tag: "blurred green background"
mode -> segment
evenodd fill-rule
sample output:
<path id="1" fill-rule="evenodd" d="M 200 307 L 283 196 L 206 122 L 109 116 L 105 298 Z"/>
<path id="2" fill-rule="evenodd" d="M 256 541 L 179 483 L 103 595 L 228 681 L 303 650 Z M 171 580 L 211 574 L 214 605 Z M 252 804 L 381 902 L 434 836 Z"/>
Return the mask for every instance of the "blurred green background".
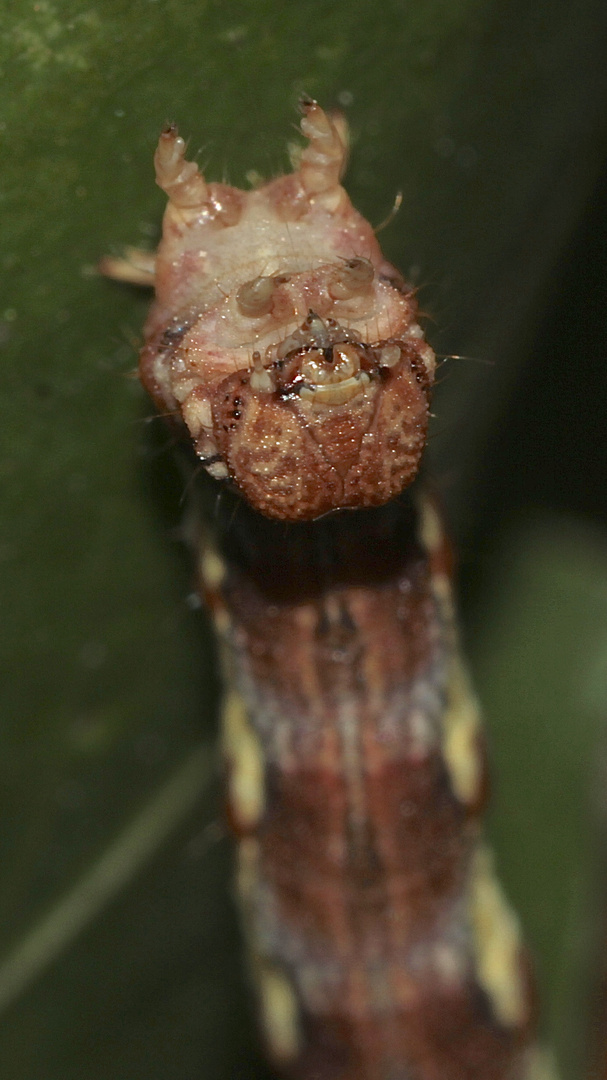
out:
<path id="1" fill-rule="evenodd" d="M 257 1054 L 230 891 L 231 850 L 222 825 L 215 734 L 218 681 L 208 622 L 196 605 L 188 559 L 180 543 L 182 483 L 172 462 L 170 443 L 132 374 L 148 297 L 94 276 L 96 260 L 126 244 L 154 247 L 164 199 L 153 183 L 151 159 L 160 126 L 174 118 L 210 177 L 242 184 L 251 168 L 268 177 L 284 169 L 301 90 L 345 110 L 354 135 L 347 187 L 360 210 L 379 223 L 402 189 L 403 209 L 381 236 L 385 251 L 417 286 L 436 351 L 463 357 L 444 363 L 430 450 L 431 468 L 458 539 L 465 636 L 489 722 L 495 783 L 491 828 L 501 870 L 539 961 L 545 1028 L 559 1049 L 565 1078 L 579 1076 L 585 1047 L 601 844 L 593 819 L 601 801 L 607 685 L 607 538 L 605 388 L 607 204 L 607 8 L 602 0 L 439 0 L 335 1 L 15 0 L 0 13 L 1 76 L 0 541 L 2 599 L 0 745 L 0 1071 L 3 1080 L 243 1080 L 266 1076 Z"/>

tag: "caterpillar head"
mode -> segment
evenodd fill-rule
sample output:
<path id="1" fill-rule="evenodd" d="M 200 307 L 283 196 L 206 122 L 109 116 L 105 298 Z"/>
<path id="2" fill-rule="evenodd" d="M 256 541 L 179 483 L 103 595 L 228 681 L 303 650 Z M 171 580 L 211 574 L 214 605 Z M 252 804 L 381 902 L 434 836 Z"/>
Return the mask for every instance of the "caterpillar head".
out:
<path id="1" fill-rule="evenodd" d="M 345 156 L 344 126 L 307 99 L 301 128 L 309 140 L 294 172 L 248 192 L 205 181 L 194 164 L 185 160 L 185 146 L 173 126 L 162 134 L 156 157 L 157 180 L 170 196 L 156 265 L 156 302 L 149 317 L 141 360 L 142 379 L 163 410 L 180 413 L 203 463 L 214 478 L 230 480 L 257 511 L 283 520 L 312 519 L 334 509 L 380 505 L 396 495 L 414 479 L 426 439 L 429 401 L 435 358 L 416 320 L 416 302 L 396 271 L 384 260 L 371 226 L 355 211 L 339 180 Z"/>

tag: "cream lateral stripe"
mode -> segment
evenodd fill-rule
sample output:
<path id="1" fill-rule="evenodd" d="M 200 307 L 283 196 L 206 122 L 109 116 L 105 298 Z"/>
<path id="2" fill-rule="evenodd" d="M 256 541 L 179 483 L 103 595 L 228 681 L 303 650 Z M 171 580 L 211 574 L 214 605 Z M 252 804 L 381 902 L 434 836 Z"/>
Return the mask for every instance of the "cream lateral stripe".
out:
<path id="1" fill-rule="evenodd" d="M 297 1057 L 302 1043 L 300 1031 L 298 1002 L 291 984 L 286 974 L 275 967 L 260 961 L 256 971 L 256 977 L 258 981 L 261 1017 L 263 1031 L 268 1043 L 271 1054 L 277 1064 L 285 1064 Z"/>
<path id="2" fill-rule="evenodd" d="M 198 564 L 199 572 L 204 586 L 219 602 L 215 607 L 212 613 L 214 626 L 219 639 L 225 638 L 228 633 L 231 624 L 230 617 L 220 592 L 223 583 L 227 573 L 226 565 L 217 549 L 206 535 L 202 539 L 202 551 Z M 228 669 L 224 667 L 224 671 Z"/>
<path id="3" fill-rule="evenodd" d="M 226 575 L 226 568 L 225 563 L 215 547 L 205 537 L 203 541 L 203 547 L 199 565 L 202 578 L 205 586 L 211 591 L 215 591 L 220 588 Z"/>
<path id="4" fill-rule="evenodd" d="M 263 752 L 256 734 L 251 725 L 245 705 L 240 695 L 234 691 L 228 691 L 224 700 L 222 720 L 222 748 L 229 767 L 228 783 L 230 803 L 239 828 L 252 829 L 256 827 L 262 817 L 265 805 Z"/>
<path id="5" fill-rule="evenodd" d="M 482 763 L 479 756 L 478 741 L 482 726 L 480 711 L 467 671 L 458 654 L 458 645 L 453 606 L 451 583 L 445 574 L 434 574 L 432 578 L 433 591 L 448 618 L 452 621 L 453 657 L 449 676 L 447 705 L 443 718 L 443 752 L 451 778 L 454 793 L 465 804 L 472 804 L 478 797 L 482 780 Z M 417 500 L 420 517 L 418 530 L 421 546 L 431 555 L 439 551 L 445 539 L 441 521 L 433 500 L 423 493 Z"/>
<path id="6" fill-rule="evenodd" d="M 556 1062 L 552 1051 L 542 1046 L 535 1045 L 530 1050 L 528 1056 L 527 1068 L 525 1074 L 525 1080 L 559 1080 Z"/>
<path id="7" fill-rule="evenodd" d="M 153 855 L 171 832 L 180 824 L 193 808 L 205 789 L 215 768 L 215 757 L 206 744 L 198 747 L 145 807 L 130 823 L 93 866 L 0 964 L 0 1012 L 5 1010 L 47 969 L 102 910 L 133 878 Z"/>
<path id="8" fill-rule="evenodd" d="M 433 502 L 425 493 L 417 498 L 419 513 L 419 525 L 418 530 L 420 542 L 424 550 L 431 554 L 437 553 L 444 541 L 444 533 L 439 515 Z"/>
<path id="9" fill-rule="evenodd" d="M 463 803 L 471 804 L 478 798 L 482 779 L 482 762 L 480 758 L 478 746 L 481 729 L 481 718 L 479 706 L 466 669 L 458 655 L 452 657 L 448 688 L 448 701 L 443 717 L 443 752 L 449 771 L 454 792 Z"/>
<path id="10" fill-rule="evenodd" d="M 302 1040 L 299 1022 L 299 1007 L 294 990 L 287 976 L 261 952 L 255 928 L 255 908 L 259 877 L 260 846 L 258 840 L 253 837 L 245 837 L 238 846 L 237 892 L 241 908 L 251 975 L 258 1001 L 262 1028 L 270 1050 L 277 1064 L 282 1064 L 296 1057 L 301 1050 Z"/>
<path id="11" fill-rule="evenodd" d="M 472 862 L 469 895 L 469 912 L 473 933 L 477 975 L 479 982 L 491 1000 L 496 1019 L 506 1027 L 523 1025 L 527 1018 L 526 988 L 523 980 L 520 961 L 522 944 L 518 920 L 509 906 L 495 875 L 492 853 L 483 844 L 475 854 Z"/>

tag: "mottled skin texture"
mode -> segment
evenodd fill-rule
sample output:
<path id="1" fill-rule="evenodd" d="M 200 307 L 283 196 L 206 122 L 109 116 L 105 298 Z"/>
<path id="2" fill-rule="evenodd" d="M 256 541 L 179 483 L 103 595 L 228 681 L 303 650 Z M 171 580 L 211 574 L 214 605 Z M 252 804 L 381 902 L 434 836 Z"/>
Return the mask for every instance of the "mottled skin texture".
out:
<path id="1" fill-rule="evenodd" d="M 249 733 L 257 740 L 262 767 L 247 788 L 243 740 L 227 746 L 231 821 L 243 839 L 240 884 L 258 981 L 282 973 L 284 995 L 292 994 L 290 1040 L 272 1017 L 264 1016 L 270 1052 L 284 1076 L 308 1080 L 529 1080 L 533 1008 L 526 958 L 516 930 L 508 945 L 499 943 L 509 916 L 489 917 L 481 933 L 475 921 L 474 908 L 483 795 L 486 790 L 480 733 L 464 751 L 478 759 L 476 786 L 461 800 L 444 749 L 452 667 L 457 650 L 446 570 L 451 559 L 443 539 L 432 554 L 423 548 L 415 504 L 402 499 L 385 508 L 360 515 L 345 514 L 288 530 L 242 513 L 226 535 L 221 582 L 201 568 L 226 648 L 229 679 L 242 704 Z"/>
<path id="2" fill-rule="evenodd" d="M 415 298 L 383 256 L 371 226 L 355 211 L 339 180 L 346 153 L 339 127 L 313 102 L 304 103 L 302 129 L 310 141 L 295 172 L 247 192 L 221 184 L 207 184 L 193 163 L 185 161 L 185 145 L 173 127 L 163 133 L 156 156 L 157 181 L 169 195 L 155 271 L 156 300 L 145 328 L 146 344 L 141 356 L 141 377 L 161 409 L 185 420 L 198 454 L 213 477 L 230 479 L 258 511 L 281 520 L 312 519 L 334 508 L 380 505 L 404 489 L 415 475 L 426 438 L 429 390 L 434 376 L 434 357 L 417 323 Z"/>

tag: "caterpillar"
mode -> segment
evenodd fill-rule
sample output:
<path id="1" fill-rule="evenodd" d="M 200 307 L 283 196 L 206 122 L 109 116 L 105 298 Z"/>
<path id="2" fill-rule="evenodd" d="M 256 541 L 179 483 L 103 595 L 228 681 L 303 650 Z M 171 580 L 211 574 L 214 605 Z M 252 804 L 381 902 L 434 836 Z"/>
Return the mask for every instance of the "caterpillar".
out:
<path id="1" fill-rule="evenodd" d="M 460 653 L 451 588 L 452 558 L 436 504 L 415 482 L 426 440 L 435 358 L 420 326 L 414 292 L 383 256 L 372 227 L 353 207 L 341 183 L 348 143 L 344 121 L 303 98 L 301 128 L 307 143 L 290 173 L 247 191 L 205 180 L 173 124 L 162 131 L 155 157 L 157 183 L 169 196 L 157 255 L 134 251 L 101 264 L 104 274 L 155 287 L 156 297 L 145 327 L 139 373 L 155 403 L 185 435 L 206 475 L 204 497 L 216 505 L 201 528 L 196 571 L 220 640 L 226 690 L 222 717 L 229 818 L 238 843 L 237 887 L 267 1055 L 279 1075 L 296 1080 L 550 1080 L 550 1058 L 537 1042 L 533 975 L 516 919 L 500 890 L 481 828 L 488 784 L 481 721 Z"/>

